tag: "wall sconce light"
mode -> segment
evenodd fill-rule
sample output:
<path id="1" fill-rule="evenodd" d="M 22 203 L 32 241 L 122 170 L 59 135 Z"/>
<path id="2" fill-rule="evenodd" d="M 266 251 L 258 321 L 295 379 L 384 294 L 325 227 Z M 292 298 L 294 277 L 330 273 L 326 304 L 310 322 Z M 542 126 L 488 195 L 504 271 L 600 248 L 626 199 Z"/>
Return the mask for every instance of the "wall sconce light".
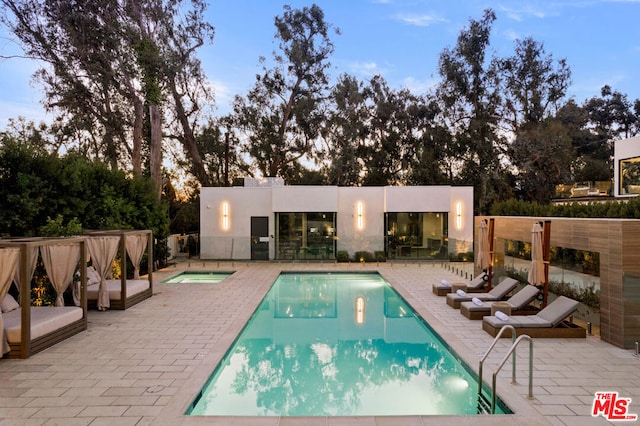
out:
<path id="1" fill-rule="evenodd" d="M 462 223 L 463 225 L 462 218 L 462 204 L 461 202 L 457 202 L 456 205 L 456 227 L 458 230 L 462 229 Z"/>
<path id="2" fill-rule="evenodd" d="M 362 202 L 358 202 L 357 205 L 357 228 L 361 231 L 364 227 L 364 212 L 363 214 L 364 207 Z"/>
<path id="3" fill-rule="evenodd" d="M 227 231 L 230 227 L 229 208 L 229 203 L 227 202 L 223 202 L 222 205 L 222 228 Z"/>
<path id="4" fill-rule="evenodd" d="M 363 324 L 364 322 L 365 301 L 363 297 L 357 297 L 356 300 L 355 308 L 356 316 L 356 323 L 359 324 Z"/>

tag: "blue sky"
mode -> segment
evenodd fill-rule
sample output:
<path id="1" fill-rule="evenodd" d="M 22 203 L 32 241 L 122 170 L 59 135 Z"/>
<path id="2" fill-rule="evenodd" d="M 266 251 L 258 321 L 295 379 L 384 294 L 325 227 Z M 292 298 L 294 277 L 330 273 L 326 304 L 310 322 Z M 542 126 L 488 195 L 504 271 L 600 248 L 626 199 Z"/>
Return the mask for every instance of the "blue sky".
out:
<path id="1" fill-rule="evenodd" d="M 480 20 L 485 8 L 492 8 L 498 17 L 493 26 L 490 50 L 500 56 L 512 55 L 515 39 L 530 36 L 544 44 L 546 52 L 552 54 L 554 59 L 566 58 L 572 72 L 572 83 L 568 94 L 579 103 L 593 96 L 598 96 L 603 85 L 607 83 L 633 100 L 640 97 L 640 0 L 491 1 L 475 0 L 316 0 L 317 4 L 324 10 L 326 21 L 339 28 L 342 34 L 331 36 L 335 46 L 331 72 L 334 77 L 346 72 L 364 80 L 380 73 L 394 88 L 406 87 L 417 93 L 424 93 L 438 81 L 437 67 L 439 55 L 444 48 L 454 46 L 460 30 L 469 24 L 469 18 Z M 198 51 L 206 74 L 215 88 L 217 112 L 222 115 L 230 110 L 230 102 L 235 94 L 244 94 L 254 83 L 256 73 L 260 73 L 259 56 L 269 57 L 277 45 L 274 41 L 274 17 L 283 13 L 283 3 L 295 7 L 310 6 L 311 2 L 296 1 L 280 2 L 260 0 L 210 0 L 207 17 L 217 30 L 214 42 Z M 0 129 L 5 128 L 8 118 L 20 116 L 36 121 L 48 118 L 39 104 L 41 89 L 30 80 L 37 66 L 32 60 L 0 59 Z M 0 56 L 16 55 L 20 52 L 7 34 L 0 31 Z"/>

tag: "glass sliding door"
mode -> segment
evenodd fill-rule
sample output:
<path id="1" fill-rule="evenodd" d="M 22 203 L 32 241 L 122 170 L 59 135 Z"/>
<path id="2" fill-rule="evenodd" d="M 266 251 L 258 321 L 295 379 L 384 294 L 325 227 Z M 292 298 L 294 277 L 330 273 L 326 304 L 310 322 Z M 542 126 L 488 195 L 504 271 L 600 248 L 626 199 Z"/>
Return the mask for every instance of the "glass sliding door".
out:
<path id="1" fill-rule="evenodd" d="M 277 229 L 276 250 L 278 259 L 287 260 L 312 260 L 335 259 L 336 229 L 335 212 L 319 212 L 317 213 L 276 213 L 276 225 Z"/>
<path id="2" fill-rule="evenodd" d="M 306 213 L 307 224 L 306 248 L 305 259 L 335 259 L 335 213 Z"/>
<path id="3" fill-rule="evenodd" d="M 443 259 L 448 257 L 448 214 L 441 212 L 428 213 L 420 212 L 390 212 L 385 215 L 386 241 L 386 252 L 389 259 Z"/>

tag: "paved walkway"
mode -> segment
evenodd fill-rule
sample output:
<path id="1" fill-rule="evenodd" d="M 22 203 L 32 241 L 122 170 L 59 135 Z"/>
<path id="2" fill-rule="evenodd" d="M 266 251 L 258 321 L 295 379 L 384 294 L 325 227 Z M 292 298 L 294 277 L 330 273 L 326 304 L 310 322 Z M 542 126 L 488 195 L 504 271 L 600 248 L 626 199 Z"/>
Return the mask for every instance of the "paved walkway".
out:
<path id="1" fill-rule="evenodd" d="M 506 416 L 400 417 L 226 418 L 187 417 L 182 414 L 253 311 L 281 270 L 379 270 L 473 369 L 493 339 L 481 329 L 480 321 L 469 321 L 431 292 L 431 284 L 443 278 L 460 282 L 460 277 L 439 264 L 389 263 L 358 265 L 354 264 L 226 263 L 193 261 L 154 274 L 154 297 L 126 311 L 89 312 L 89 329 L 26 360 L 0 359 L 0 424 L 51 425 L 151 424 L 344 425 L 421 425 L 425 424 L 474 425 L 504 424 L 527 425 L 590 425 L 609 424 L 602 417 L 592 418 L 590 414 L 595 391 L 617 391 L 621 397 L 631 398 L 630 413 L 640 413 L 640 359 L 634 356 L 635 351 L 619 349 L 594 337 L 583 339 L 536 339 L 534 345 L 534 400 L 527 400 L 528 349 L 518 351 L 518 385 L 511 384 L 509 365 L 499 376 L 498 393 L 517 414 Z M 219 284 L 164 284 L 159 281 L 184 270 L 235 270 L 235 274 Z M 504 339 L 487 362 L 486 378 L 504 355 L 511 339 Z"/>

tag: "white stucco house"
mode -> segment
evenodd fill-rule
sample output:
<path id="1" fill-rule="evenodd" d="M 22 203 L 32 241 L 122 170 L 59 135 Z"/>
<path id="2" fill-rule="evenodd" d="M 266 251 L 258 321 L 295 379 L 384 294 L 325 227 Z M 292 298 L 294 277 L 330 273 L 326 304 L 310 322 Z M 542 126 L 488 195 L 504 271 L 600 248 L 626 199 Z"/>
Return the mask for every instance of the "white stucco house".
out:
<path id="1" fill-rule="evenodd" d="M 365 252 L 392 259 L 448 259 L 451 254 L 465 253 L 473 250 L 473 188 L 452 186 L 369 187 L 305 186 L 286 186 L 280 178 L 244 179 L 244 186 L 224 187 L 205 187 L 201 189 L 200 214 L 200 255 L 201 259 L 306 260 L 334 260 L 347 252 L 351 259 L 358 253 Z"/>
<path id="2" fill-rule="evenodd" d="M 616 197 L 625 196 L 638 196 L 640 193 L 640 137 L 629 138 L 615 141 L 614 146 L 614 194 Z"/>

